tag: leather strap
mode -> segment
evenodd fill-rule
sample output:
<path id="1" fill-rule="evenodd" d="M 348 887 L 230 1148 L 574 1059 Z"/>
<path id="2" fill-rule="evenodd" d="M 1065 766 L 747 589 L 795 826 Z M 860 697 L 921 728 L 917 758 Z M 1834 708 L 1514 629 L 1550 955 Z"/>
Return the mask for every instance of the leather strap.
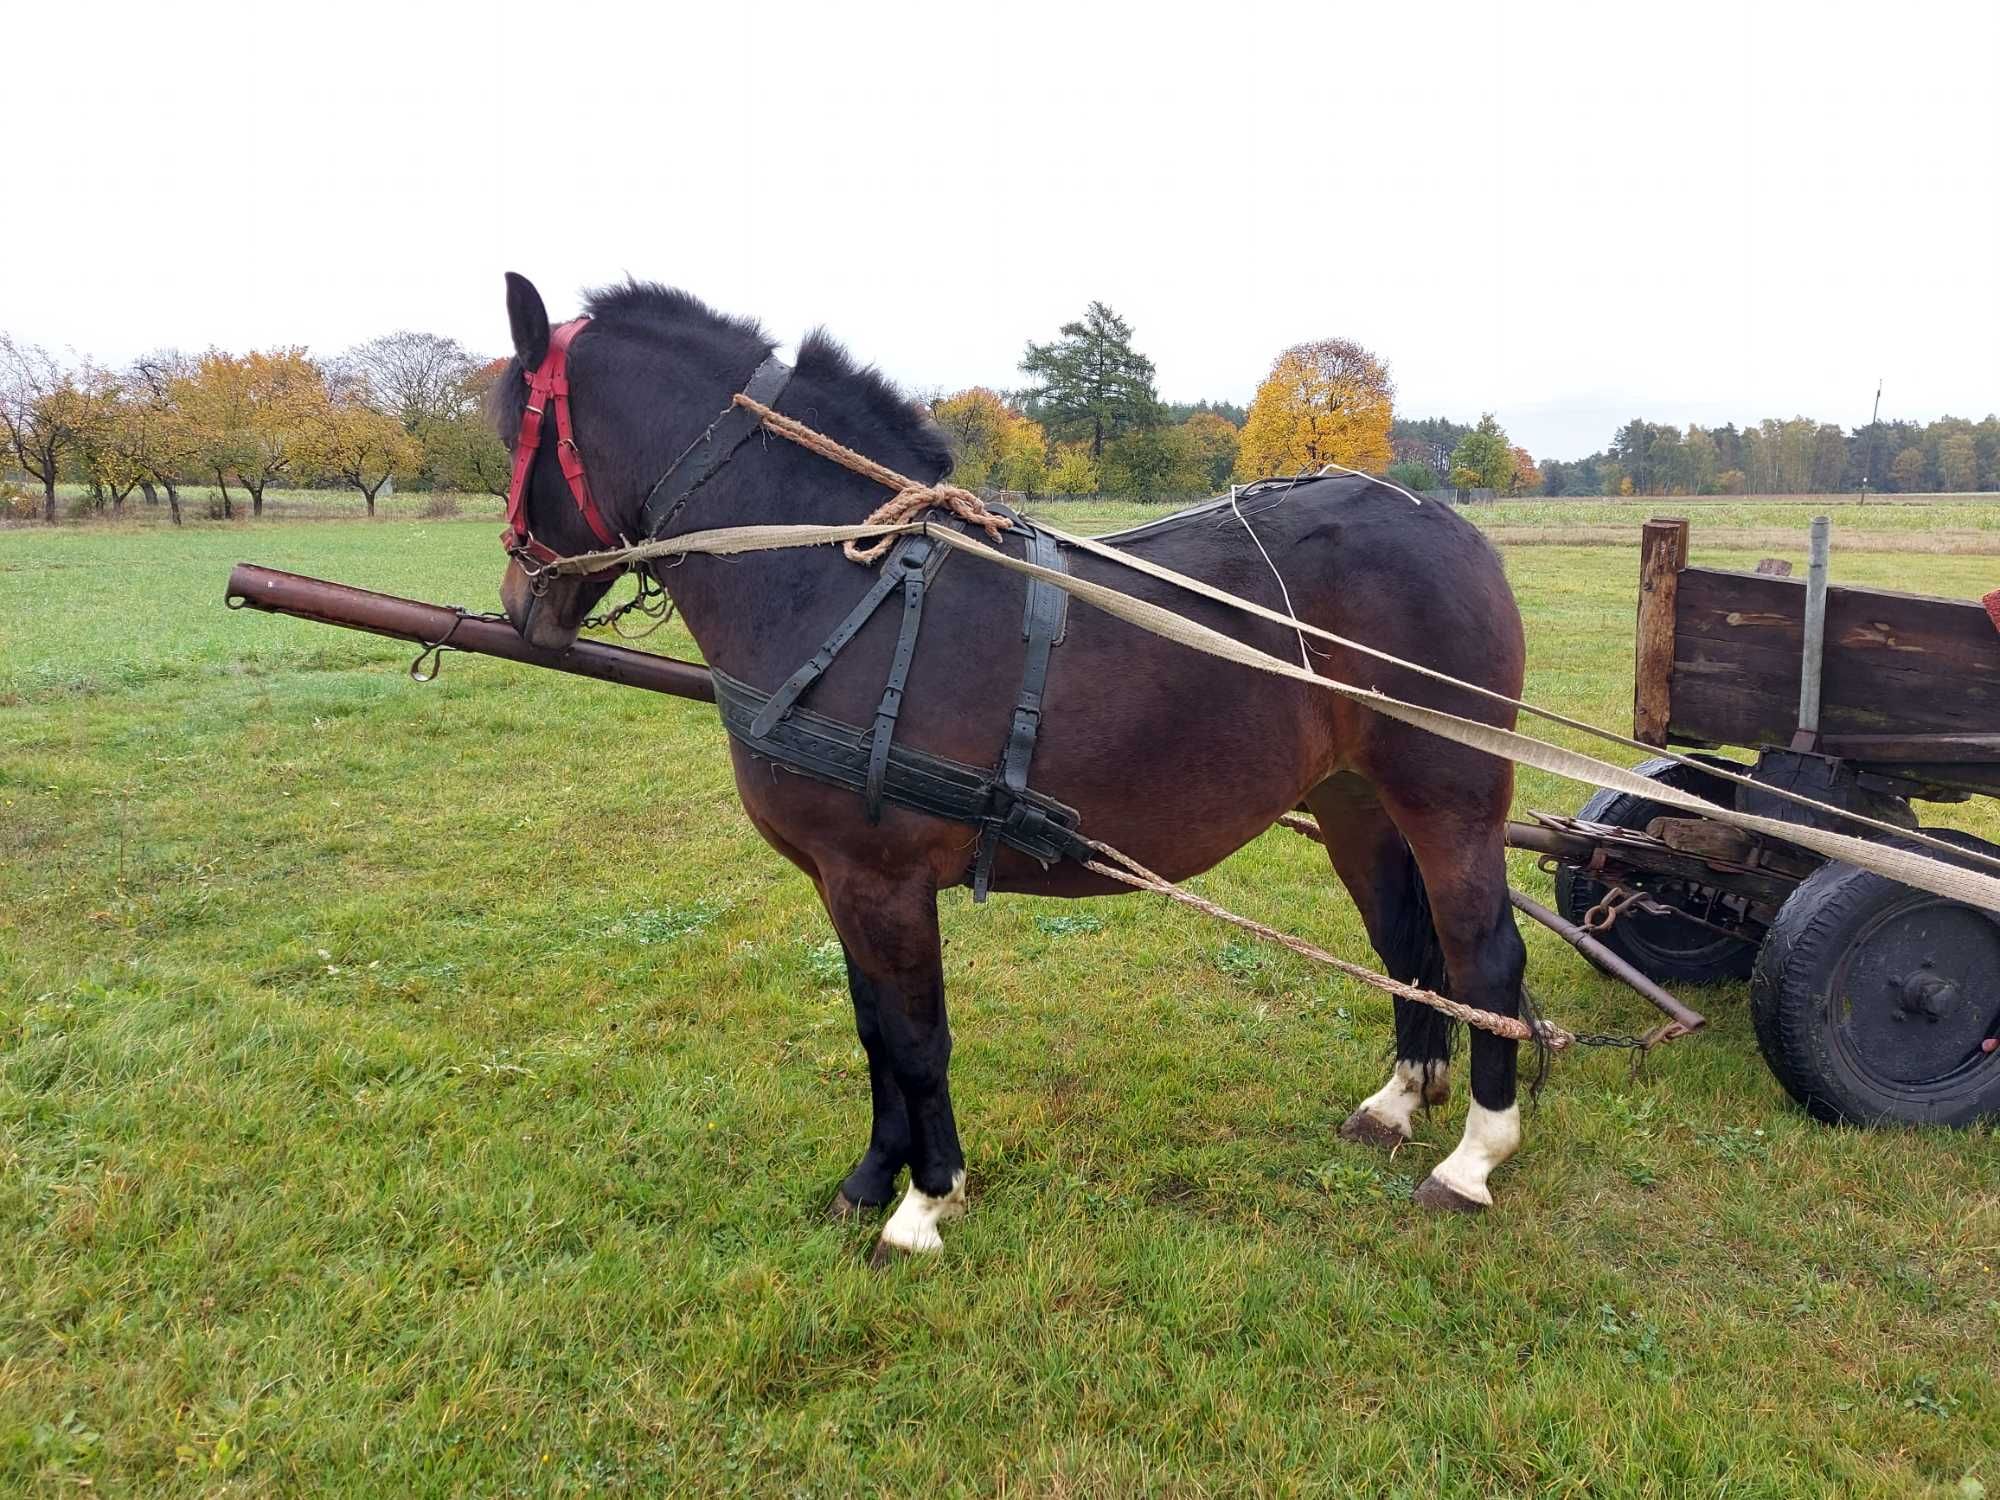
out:
<path id="1" fill-rule="evenodd" d="M 879 822 L 889 752 L 919 634 L 927 576 L 925 568 L 933 544 L 919 534 L 884 566 L 901 568 L 904 594 L 904 608 L 895 651 L 874 722 L 864 796 L 865 816 L 871 825 Z"/>
<path id="2" fill-rule="evenodd" d="M 1000 840 L 1048 866 L 1064 859 L 1087 860 L 1098 856 L 1075 832 L 1080 820 L 1075 810 L 1032 790 L 1015 796 L 996 786 L 992 769 L 971 766 L 898 745 L 891 748 L 883 784 L 883 800 L 929 815 L 982 828 L 998 822 Z M 718 709 L 729 735 L 749 751 L 816 780 L 864 792 L 872 746 L 865 731 L 798 706 L 765 737 L 751 731 L 767 700 L 760 691 L 712 669 Z"/>
<path id="3" fill-rule="evenodd" d="M 515 446 L 507 502 L 507 527 L 501 538 L 508 551 L 525 553 L 533 561 L 547 565 L 561 556 L 531 535 L 526 512 L 527 486 L 551 405 L 555 419 L 558 462 L 577 509 L 597 540 L 606 548 L 617 548 L 621 540 L 598 508 L 574 434 L 569 399 L 568 361 L 570 345 L 590 319 L 581 317 L 557 326 L 551 333 L 549 346 L 538 368 L 527 375 L 529 390 Z M 595 580 L 616 575 L 617 569 L 590 576 Z"/>
<path id="4" fill-rule="evenodd" d="M 691 443 L 653 485 L 642 507 L 640 525 L 643 536 L 657 541 L 684 505 L 758 429 L 762 420 L 755 412 L 733 403 Z M 774 354 L 761 363 L 742 391 L 765 406 L 774 406 L 789 383 L 793 370 Z M 678 475 L 679 483 L 669 485 Z"/>
<path id="5" fill-rule="evenodd" d="M 1039 578 L 1029 578 L 1022 633 L 1026 644 L 1022 680 L 1000 766 L 1000 788 L 1007 796 L 1008 820 L 1032 815 L 1032 806 L 1023 801 L 1043 708 L 1051 651 L 1065 633 L 1068 593 Z M 971 882 L 974 902 L 983 902 L 989 894 L 993 864 L 1005 832 L 1005 823 L 989 822 L 983 827 Z M 1015 531 L 1025 536 L 1027 561 L 1058 571 L 1066 571 L 1060 546 L 1055 538 L 1016 519 Z"/>

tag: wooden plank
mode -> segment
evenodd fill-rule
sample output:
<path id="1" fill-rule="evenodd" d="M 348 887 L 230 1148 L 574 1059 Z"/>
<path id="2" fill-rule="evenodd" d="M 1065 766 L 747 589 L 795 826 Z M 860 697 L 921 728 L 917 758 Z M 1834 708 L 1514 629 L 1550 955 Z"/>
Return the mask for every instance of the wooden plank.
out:
<path id="1" fill-rule="evenodd" d="M 1824 754 L 1867 761 L 2000 763 L 2000 733 L 1937 734 L 1829 734 L 1821 737 Z"/>
<path id="2" fill-rule="evenodd" d="M 1640 578 L 1634 667 L 1634 737 L 1648 744 L 1664 745 L 1672 713 L 1672 679 L 1677 612 L 1678 577 L 1686 562 L 1689 526 L 1686 519 L 1654 518 L 1642 527 Z"/>

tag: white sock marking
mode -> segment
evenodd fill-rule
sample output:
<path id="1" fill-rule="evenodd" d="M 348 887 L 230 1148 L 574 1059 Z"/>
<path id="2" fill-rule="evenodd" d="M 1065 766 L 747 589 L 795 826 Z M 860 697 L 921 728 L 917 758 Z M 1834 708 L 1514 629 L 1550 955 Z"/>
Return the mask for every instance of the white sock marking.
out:
<path id="1" fill-rule="evenodd" d="M 966 1204 L 965 1174 L 962 1170 L 954 1175 L 950 1193 L 941 1197 L 932 1197 L 911 1185 L 881 1232 L 881 1242 L 902 1250 L 912 1252 L 939 1252 L 943 1242 L 936 1226 L 944 1219 L 955 1217 L 963 1212 Z"/>
<path id="2" fill-rule="evenodd" d="M 1464 1132 L 1453 1152 L 1436 1166 L 1431 1175 L 1468 1200 L 1487 1206 L 1493 1202 L 1487 1180 L 1492 1170 L 1513 1155 L 1521 1143 L 1521 1130 L 1518 1104 L 1499 1111 L 1488 1110 L 1474 1101 L 1470 1107 Z"/>
<path id="3" fill-rule="evenodd" d="M 1359 1109 L 1408 1138 L 1413 1132 L 1412 1123 L 1415 1112 L 1423 1101 L 1423 1069 L 1421 1064 L 1398 1059 L 1387 1084 L 1361 1103 Z M 1444 1066 L 1441 1062 L 1433 1067 L 1433 1087 L 1442 1090 L 1444 1083 Z"/>

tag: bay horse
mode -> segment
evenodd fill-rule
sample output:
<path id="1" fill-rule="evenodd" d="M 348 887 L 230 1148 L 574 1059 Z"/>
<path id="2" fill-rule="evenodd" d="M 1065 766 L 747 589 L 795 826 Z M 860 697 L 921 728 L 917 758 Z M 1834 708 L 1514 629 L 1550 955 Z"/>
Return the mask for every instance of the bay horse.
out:
<path id="1" fill-rule="evenodd" d="M 1051 655 L 1032 782 L 1080 815 L 1080 830 L 1178 882 L 1212 867 L 1301 804 L 1317 815 L 1331 859 L 1388 974 L 1504 1016 L 1519 1014 L 1526 952 L 1510 912 L 1502 840 L 1512 792 L 1512 765 L 1382 717 L 1345 699 L 1188 650 L 1077 603 Z M 939 1223 L 964 1209 L 966 1172 L 952 1101 L 937 892 L 969 879 L 976 830 L 891 803 L 872 822 L 857 791 L 779 770 L 731 737 L 740 801 L 759 834 L 810 878 L 842 944 L 857 1030 L 868 1063 L 873 1113 L 867 1144 L 828 1208 L 837 1217 L 888 1207 L 904 1167 L 909 1187 L 882 1229 L 875 1257 L 941 1249 Z M 1202 506 L 1122 535 L 1121 548 L 1355 640 L 1517 698 L 1525 666 L 1521 620 L 1497 553 L 1455 510 L 1357 476 L 1261 491 L 1252 503 Z M 635 539 L 650 490 L 772 355 L 773 344 L 753 322 L 716 313 L 687 293 L 633 281 L 588 296 L 588 320 L 554 330 L 568 363 L 563 442 L 518 448 L 530 377 L 551 356 L 551 320 L 533 284 L 509 273 L 507 302 L 515 360 L 495 387 L 490 416 L 522 462 L 521 507 L 541 557 L 595 551 L 606 531 Z M 824 546 L 650 563 L 711 668 L 769 694 L 805 661 L 873 584 L 876 572 Z M 1022 676 L 1025 580 L 965 559 L 939 573 L 904 691 L 896 742 L 975 767 L 995 764 Z M 817 330 L 804 340 L 777 409 L 924 484 L 948 474 L 953 456 L 937 425 L 888 381 Z M 756 523 L 859 523 L 886 498 L 878 484 L 787 441 L 751 440 L 689 496 L 663 534 Z M 1516 1042 L 1471 1031 L 1469 1113 L 1461 1140 L 1415 1191 L 1422 1206 L 1464 1210 L 1491 1205 L 1490 1173 L 1519 1148 Z M 1448 1098 L 1449 1023 L 1429 1007 L 1396 999 L 1394 1070 L 1340 1128 L 1345 1139 L 1391 1149 L 1410 1139 L 1415 1111 Z M 563 650 L 610 587 L 609 578 L 544 575 L 513 554 L 500 587 L 508 618 L 531 643 Z M 874 614 L 813 687 L 812 711 L 855 726 L 871 721 L 899 638 L 894 608 Z M 1301 636 L 1071 548 L 1070 571 L 1167 607 L 1279 656 L 1302 650 Z M 1339 648 L 1309 655 L 1317 672 L 1508 728 L 1506 707 Z M 993 890 L 1059 898 L 1116 894 L 1127 889 L 1066 860 L 1048 865 L 1004 847 L 990 869 Z M 596 517 L 586 515 L 564 465 L 587 471 Z"/>

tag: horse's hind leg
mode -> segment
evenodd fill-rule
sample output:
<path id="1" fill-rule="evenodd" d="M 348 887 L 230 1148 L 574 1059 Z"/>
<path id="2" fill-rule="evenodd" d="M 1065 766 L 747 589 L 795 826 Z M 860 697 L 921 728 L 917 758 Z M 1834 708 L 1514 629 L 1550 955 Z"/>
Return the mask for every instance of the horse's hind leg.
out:
<path id="1" fill-rule="evenodd" d="M 1352 772 L 1331 777 L 1308 794 L 1305 800 L 1317 819 L 1335 871 L 1359 909 L 1372 944 L 1391 977 L 1441 991 L 1446 987 L 1445 963 L 1432 922 L 1422 878 L 1409 845 L 1382 804 L 1373 785 Z M 1396 1061 L 1384 1087 L 1362 1102 L 1340 1129 L 1349 1141 L 1394 1148 L 1410 1140 L 1418 1107 L 1443 1103 L 1449 1095 L 1449 1021 L 1437 1011 L 1412 1002 L 1395 999 Z"/>
<path id="2" fill-rule="evenodd" d="M 845 948 L 865 1047 L 869 1048 L 876 1098 L 876 1134 L 850 1182 L 868 1192 L 893 1186 L 893 1158 L 906 1153 L 910 1169 L 910 1187 L 883 1230 L 875 1255 L 877 1263 L 895 1253 L 940 1250 L 943 1244 L 936 1226 L 964 1209 L 965 1173 L 947 1082 L 951 1042 L 945 1009 L 935 892 L 926 879 L 897 881 L 863 869 L 822 869 L 822 889 L 827 909 Z M 894 1111 L 884 1109 L 884 1086 L 898 1090 L 902 1100 L 903 1151 L 899 1154 Z M 863 1019 L 863 990 L 872 1004 L 872 1018 Z M 878 1056 L 887 1076 L 877 1080 Z"/>
<path id="3" fill-rule="evenodd" d="M 1480 796 L 1479 779 L 1454 780 L 1452 802 L 1416 808 L 1389 802 L 1420 866 L 1451 982 L 1450 997 L 1471 1006 L 1509 1017 L 1518 1015 L 1526 950 L 1512 917 L 1504 859 L 1504 822 L 1509 776 Z M 1418 1188 L 1415 1200 L 1429 1208 L 1476 1209 L 1491 1205 L 1490 1172 L 1518 1149 L 1521 1135 L 1517 1097 L 1517 1042 L 1470 1027 L 1470 1108 L 1461 1141 Z"/>

